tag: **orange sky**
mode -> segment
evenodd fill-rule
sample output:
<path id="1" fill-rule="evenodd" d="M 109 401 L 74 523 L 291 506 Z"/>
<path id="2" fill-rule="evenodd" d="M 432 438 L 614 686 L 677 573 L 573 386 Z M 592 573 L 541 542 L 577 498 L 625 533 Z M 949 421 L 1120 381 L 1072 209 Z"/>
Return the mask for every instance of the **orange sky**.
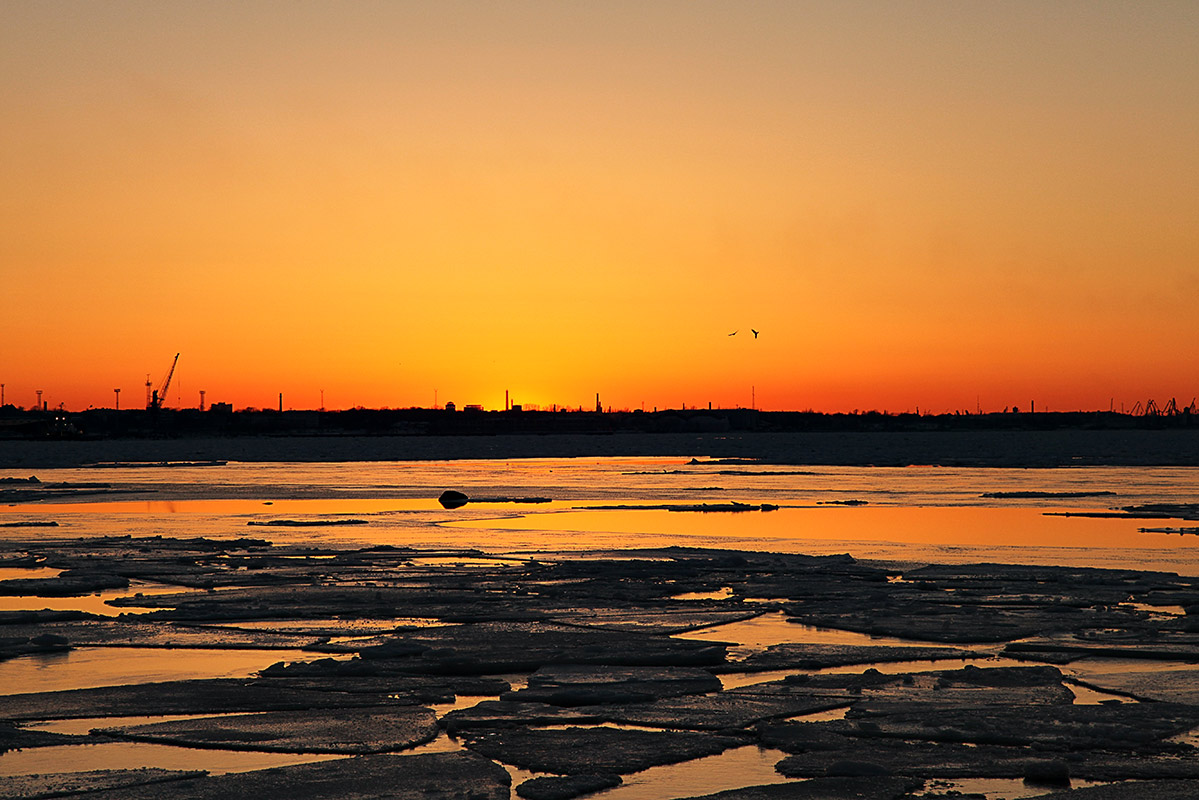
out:
<path id="1" fill-rule="evenodd" d="M 1194 316 L 1199 288 L 1199 5 L 1189 2 L 896 2 L 326 3 L 12 2 L 0 7 L 0 377 L 8 403 L 86 406 L 141 405 L 146 372 L 157 382 L 180 351 L 170 405 L 219 401 L 261 406 L 326 407 L 431 405 L 436 398 L 502 408 L 506 388 L 517 403 L 621 406 L 736 405 L 775 409 L 997 410 L 1035 400 L 1039 409 L 1103 408 L 1199 394 Z"/>

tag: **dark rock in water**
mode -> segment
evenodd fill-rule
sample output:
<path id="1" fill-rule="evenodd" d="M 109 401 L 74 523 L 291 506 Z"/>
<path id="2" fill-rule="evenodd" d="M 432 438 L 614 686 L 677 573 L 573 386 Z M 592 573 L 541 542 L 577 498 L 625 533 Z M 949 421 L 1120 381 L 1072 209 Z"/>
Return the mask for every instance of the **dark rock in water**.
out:
<path id="1" fill-rule="evenodd" d="M 69 641 L 66 637 L 56 634 L 46 633 L 34 637 L 30 639 L 31 644 L 44 649 L 63 649 L 69 647 Z"/>
<path id="2" fill-rule="evenodd" d="M 1043 761 L 1034 761 L 1027 764 L 1024 777 L 1025 782 L 1030 784 L 1052 786 L 1070 786 L 1070 767 L 1066 761 L 1058 759 Z"/>
<path id="3" fill-rule="evenodd" d="M 57 521 L 20 521 L 18 522 L 12 522 L 0 523 L 0 527 L 7 528 L 28 528 L 59 527 Z"/>
<path id="4" fill-rule="evenodd" d="M 518 785 L 515 790 L 517 795 L 528 800 L 567 800 L 582 795 L 617 786 L 623 782 L 620 776 L 615 774 L 606 774 L 592 775 L 588 774 L 559 777 L 540 777 L 528 780 Z"/>
<path id="5" fill-rule="evenodd" d="M 708 734 L 572 727 L 564 729 L 538 730 L 499 730 L 473 734 L 465 741 L 468 748 L 485 756 L 531 771 L 564 774 L 613 773 L 628 774 L 659 765 L 675 763 L 720 753 L 729 748 L 748 744 L 746 739 Z"/>
<path id="6" fill-rule="evenodd" d="M 439 496 L 439 501 L 444 508 L 455 509 L 470 503 L 489 503 L 500 504 L 505 503 L 528 504 L 542 504 L 552 502 L 552 498 L 537 496 L 516 497 L 512 496 L 469 497 L 463 493 L 453 490 L 447 490 Z"/>

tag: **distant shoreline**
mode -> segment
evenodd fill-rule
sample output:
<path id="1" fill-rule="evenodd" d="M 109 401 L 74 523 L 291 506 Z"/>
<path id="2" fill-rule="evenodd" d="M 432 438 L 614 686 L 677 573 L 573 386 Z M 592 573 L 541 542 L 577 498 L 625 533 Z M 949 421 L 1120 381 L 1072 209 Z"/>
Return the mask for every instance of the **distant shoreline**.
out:
<path id="1" fill-rule="evenodd" d="M 326 462 L 618 457 L 745 458 L 768 464 L 835 466 L 903 466 L 924 465 L 1001 468 L 1035 468 L 1085 466 L 1199 466 L 1199 428 L 1158 430 L 1033 430 L 822 432 L 621 433 L 513 434 L 440 436 L 420 435 L 197 436 L 193 437 L 30 440 L 0 440 L 0 471 L 74 467 L 105 462 Z"/>

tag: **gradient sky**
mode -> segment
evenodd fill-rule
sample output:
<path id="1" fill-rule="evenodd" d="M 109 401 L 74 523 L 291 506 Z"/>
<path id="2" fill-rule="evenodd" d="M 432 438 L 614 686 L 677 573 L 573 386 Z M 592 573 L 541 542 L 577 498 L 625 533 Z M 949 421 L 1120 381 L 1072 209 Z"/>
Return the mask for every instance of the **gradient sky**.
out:
<path id="1" fill-rule="evenodd" d="M 1038 409 L 1091 409 L 1199 395 L 1199 3 L 1186 2 L 598 2 L 6 2 L 0 8 L 0 373 L 8 403 L 82 407 L 143 404 L 146 373 L 159 382 L 176 352 L 182 353 L 168 404 L 225 401 L 241 406 L 319 407 L 397 407 L 455 401 L 502 408 L 506 389 L 515 403 L 626 407 L 749 406 L 770 409 L 998 410 L 1035 401 Z"/>

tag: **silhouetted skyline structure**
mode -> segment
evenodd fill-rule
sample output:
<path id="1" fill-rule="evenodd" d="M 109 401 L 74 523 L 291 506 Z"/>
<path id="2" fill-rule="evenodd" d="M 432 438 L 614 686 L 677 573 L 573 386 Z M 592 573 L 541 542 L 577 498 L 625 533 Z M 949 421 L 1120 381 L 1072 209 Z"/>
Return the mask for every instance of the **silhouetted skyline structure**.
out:
<path id="1" fill-rule="evenodd" d="M 516 403 L 508 410 L 489 411 L 469 404 L 460 411 L 450 402 L 443 408 L 314 410 L 236 409 L 226 403 L 211 403 L 207 410 L 154 408 L 145 410 L 90 409 L 78 412 L 0 407 L 0 439 L 91 439 L 156 437 L 288 435 L 355 435 L 386 436 L 590 433 L 718 433 L 731 431 L 774 432 L 867 432 L 1152 429 L 1196 428 L 1199 417 L 1191 406 L 1168 405 L 1172 412 L 1130 414 L 1112 411 L 1031 412 L 1015 408 L 997 413 L 891 413 L 885 412 L 825 413 L 813 411 L 765 411 L 743 408 L 691 407 L 649 411 L 603 410 L 597 394 L 595 409 L 526 410 Z"/>

